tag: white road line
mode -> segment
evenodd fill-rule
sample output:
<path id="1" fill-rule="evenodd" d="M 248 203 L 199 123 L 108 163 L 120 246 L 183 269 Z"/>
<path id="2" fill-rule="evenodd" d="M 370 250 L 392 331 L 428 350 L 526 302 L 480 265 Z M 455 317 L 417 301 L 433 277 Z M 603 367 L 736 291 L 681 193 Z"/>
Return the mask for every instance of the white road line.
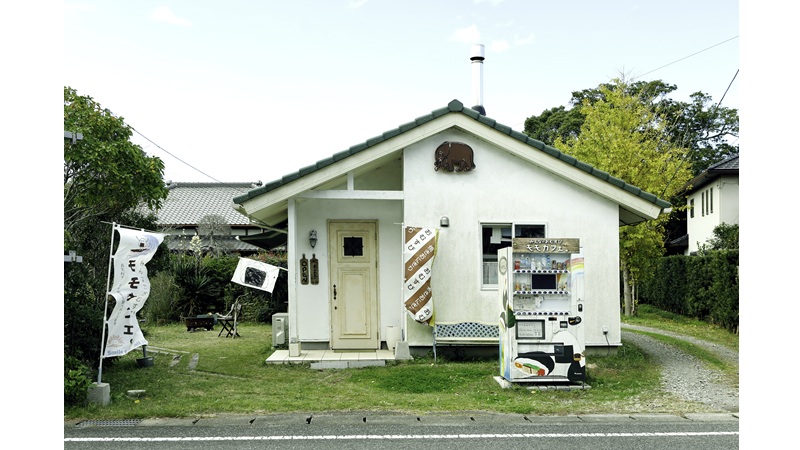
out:
<path id="1" fill-rule="evenodd" d="M 280 435 L 274 436 L 223 436 L 201 437 L 108 437 L 64 438 L 64 442 L 175 442 L 198 441 L 256 441 L 321 440 L 408 440 L 441 439 L 473 439 L 538 438 L 583 437 L 644 437 L 715 436 L 739 435 L 738 430 L 728 432 L 666 432 L 644 433 L 522 433 L 500 434 L 453 434 L 431 435 L 335 435 L 303 436 Z"/>

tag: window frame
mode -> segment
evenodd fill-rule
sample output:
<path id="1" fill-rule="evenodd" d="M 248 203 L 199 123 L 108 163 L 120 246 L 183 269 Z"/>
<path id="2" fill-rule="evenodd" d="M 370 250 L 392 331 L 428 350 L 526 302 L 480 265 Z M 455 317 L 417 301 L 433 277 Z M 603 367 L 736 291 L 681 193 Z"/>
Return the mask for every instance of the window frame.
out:
<path id="1" fill-rule="evenodd" d="M 480 222 L 480 250 L 481 258 L 480 265 L 481 269 L 480 274 L 480 284 L 481 290 L 497 290 L 499 286 L 499 280 L 497 280 L 497 250 L 512 246 L 512 238 L 517 237 L 536 237 L 547 238 L 547 223 L 527 222 L 516 222 L 488 221 L 486 222 Z M 487 246 L 484 233 L 487 228 L 500 229 L 500 243 L 488 253 L 484 253 Z M 526 227 L 535 228 L 541 228 L 540 237 L 535 230 L 525 234 L 534 234 L 534 236 L 520 236 Z M 487 264 L 494 264 L 493 277 L 487 273 Z M 508 236 L 504 236 L 504 229 L 508 228 Z M 508 245 L 502 245 L 505 240 Z M 489 282 L 494 278 L 495 283 Z"/>

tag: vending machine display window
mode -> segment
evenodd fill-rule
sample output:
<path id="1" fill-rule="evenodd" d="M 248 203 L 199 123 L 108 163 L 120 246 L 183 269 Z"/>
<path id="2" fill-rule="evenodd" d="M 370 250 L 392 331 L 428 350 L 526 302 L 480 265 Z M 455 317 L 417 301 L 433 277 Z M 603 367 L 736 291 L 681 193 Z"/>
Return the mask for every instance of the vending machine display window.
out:
<path id="1" fill-rule="evenodd" d="M 557 290 L 557 279 L 556 275 L 552 274 L 531 274 L 531 290 Z"/>

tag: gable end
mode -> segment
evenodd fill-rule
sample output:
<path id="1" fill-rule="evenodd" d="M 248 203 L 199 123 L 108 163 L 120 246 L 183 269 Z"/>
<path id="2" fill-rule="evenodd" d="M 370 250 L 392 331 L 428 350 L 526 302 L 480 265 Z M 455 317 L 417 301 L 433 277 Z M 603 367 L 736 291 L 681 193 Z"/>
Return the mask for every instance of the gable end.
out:
<path id="1" fill-rule="evenodd" d="M 577 168 L 597 178 L 654 204 L 660 208 L 671 207 L 670 203 L 612 176 L 557 149 L 541 142 L 481 114 L 476 110 L 465 107 L 460 101 L 453 99 L 446 107 L 437 109 L 412 121 L 378 135 L 307 167 L 293 174 L 286 175 L 279 180 L 266 184 L 262 187 L 250 191 L 246 194 L 233 198 L 234 203 L 240 203 L 256 197 L 355 154 L 393 138 L 442 116 L 451 113 L 460 113 L 476 121 L 548 155 Z"/>

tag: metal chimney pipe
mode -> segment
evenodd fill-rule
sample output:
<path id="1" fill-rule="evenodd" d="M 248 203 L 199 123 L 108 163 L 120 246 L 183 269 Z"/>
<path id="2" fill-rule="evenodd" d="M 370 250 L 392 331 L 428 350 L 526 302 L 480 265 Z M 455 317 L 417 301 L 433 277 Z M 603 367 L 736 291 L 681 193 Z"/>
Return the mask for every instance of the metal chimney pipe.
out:
<path id="1" fill-rule="evenodd" d="M 471 57 L 470 57 L 472 68 L 472 90 L 475 106 L 471 107 L 482 115 L 487 115 L 483 103 L 483 62 L 485 58 L 484 55 L 484 45 L 480 44 L 476 44 L 471 46 Z"/>

